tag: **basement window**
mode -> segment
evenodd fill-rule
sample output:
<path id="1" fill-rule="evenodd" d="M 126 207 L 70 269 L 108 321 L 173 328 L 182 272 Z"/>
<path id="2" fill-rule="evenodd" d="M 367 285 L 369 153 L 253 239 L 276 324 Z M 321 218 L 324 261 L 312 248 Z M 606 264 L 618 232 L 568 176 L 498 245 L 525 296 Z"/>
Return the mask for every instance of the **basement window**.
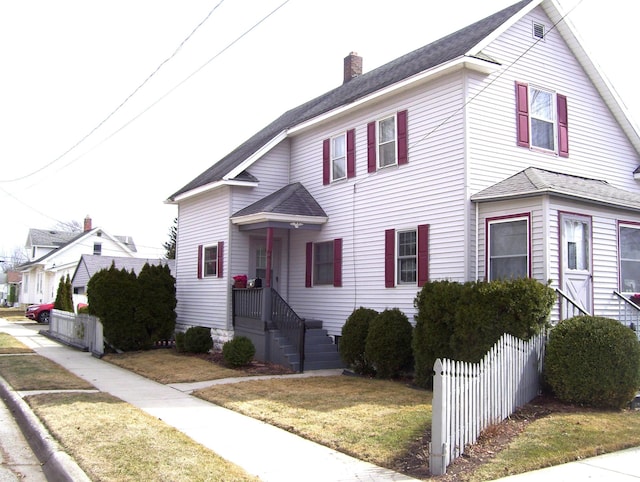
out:
<path id="1" fill-rule="evenodd" d="M 533 25 L 533 31 L 532 29 L 533 38 L 536 39 L 544 40 L 545 36 L 545 27 L 543 24 L 534 22 Z"/>

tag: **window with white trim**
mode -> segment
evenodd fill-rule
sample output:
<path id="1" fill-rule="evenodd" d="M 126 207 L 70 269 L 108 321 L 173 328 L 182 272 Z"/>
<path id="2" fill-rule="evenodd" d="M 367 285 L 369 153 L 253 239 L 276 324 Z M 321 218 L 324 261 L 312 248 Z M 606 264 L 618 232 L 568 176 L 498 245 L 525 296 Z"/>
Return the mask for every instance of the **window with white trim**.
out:
<path id="1" fill-rule="evenodd" d="M 331 150 L 330 154 L 331 174 L 331 182 L 338 180 L 345 179 L 347 176 L 346 149 L 346 133 L 344 133 L 332 138 L 331 139 Z"/>
<path id="2" fill-rule="evenodd" d="M 399 284 L 415 284 L 417 280 L 417 234 L 416 230 L 410 230 L 406 231 L 397 231 L 397 279 Z"/>
<path id="3" fill-rule="evenodd" d="M 397 164 L 397 151 L 396 146 L 397 140 L 396 115 L 395 115 L 379 120 L 377 124 L 378 130 L 377 140 L 378 142 L 378 167 L 380 168 Z"/>
<path id="4" fill-rule="evenodd" d="M 529 277 L 529 217 L 520 217 L 488 221 L 488 228 L 488 281 Z"/>
<path id="5" fill-rule="evenodd" d="M 619 254 L 620 278 L 621 290 L 624 292 L 636 292 L 640 291 L 640 226 L 628 224 L 620 224 L 619 229 Z"/>
<path id="6" fill-rule="evenodd" d="M 556 122 L 555 95 L 553 92 L 529 86 L 530 110 L 531 140 L 532 147 L 543 149 L 556 152 L 556 145 L 555 141 L 557 129 Z"/>
<path id="7" fill-rule="evenodd" d="M 314 243 L 313 268 L 313 275 L 314 285 L 332 285 L 334 282 L 334 244 L 333 240 L 328 242 Z"/>
<path id="8" fill-rule="evenodd" d="M 217 276 L 217 261 L 218 259 L 217 246 L 204 246 L 203 251 L 203 275 L 206 277 L 213 276 Z"/>
<path id="9" fill-rule="evenodd" d="M 102 244 L 100 243 L 94 243 L 93 246 L 93 255 L 101 255 L 102 251 Z"/>

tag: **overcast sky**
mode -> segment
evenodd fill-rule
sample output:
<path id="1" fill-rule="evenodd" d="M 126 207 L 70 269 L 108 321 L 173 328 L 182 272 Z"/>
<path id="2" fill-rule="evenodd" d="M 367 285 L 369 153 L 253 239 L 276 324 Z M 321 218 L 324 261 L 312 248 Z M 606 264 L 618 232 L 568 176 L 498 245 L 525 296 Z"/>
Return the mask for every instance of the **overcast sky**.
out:
<path id="1" fill-rule="evenodd" d="M 18 0 L 0 0 L 0 207 L 0 256 L 10 256 L 16 247 L 24 245 L 29 228 L 51 228 L 59 222 L 79 221 L 90 214 L 94 225 L 114 235 L 131 235 L 141 251 L 151 256 L 160 255 L 178 208 L 163 203 L 169 196 L 283 112 L 342 84 L 342 59 L 352 50 L 363 56 L 365 72 L 508 6 L 516 0 L 248 0 Z M 569 16 L 585 43 L 637 121 L 640 117 L 640 99 L 634 74 L 640 2 L 625 0 L 561 0 L 566 10 L 579 3 Z"/>

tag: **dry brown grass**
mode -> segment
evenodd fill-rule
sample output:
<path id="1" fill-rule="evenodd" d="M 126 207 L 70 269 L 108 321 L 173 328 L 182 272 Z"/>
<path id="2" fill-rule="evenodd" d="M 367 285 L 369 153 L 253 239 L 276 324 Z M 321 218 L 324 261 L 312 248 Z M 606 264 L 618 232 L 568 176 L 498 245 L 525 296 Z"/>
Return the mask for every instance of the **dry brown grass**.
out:
<path id="1" fill-rule="evenodd" d="M 120 482 L 150 480 L 163 480 L 179 482 L 204 481 L 250 481 L 257 480 L 238 467 L 228 462 L 172 427 L 132 406 L 106 393 L 72 394 L 65 393 L 31 396 L 26 399 L 54 436 L 87 473 L 92 480 L 108 482 Z"/>
<path id="2" fill-rule="evenodd" d="M 71 373 L 56 363 L 43 357 L 34 354 L 28 355 L 18 355 L 4 356 L 0 357 L 0 373 L 11 386 L 17 391 L 38 390 L 71 389 L 90 389 L 94 388 L 91 384 Z"/>
<path id="3" fill-rule="evenodd" d="M 431 422 L 431 392 L 413 389 L 396 382 L 349 377 L 318 377 L 298 379 L 282 379 L 262 381 L 248 381 L 236 384 L 221 385 L 194 392 L 201 398 L 296 433 L 301 436 L 375 464 L 392 467 L 395 460 L 403 456 L 414 441 L 420 438 Z"/>
<path id="4" fill-rule="evenodd" d="M 14 337 L 0 331 L 0 354 L 16 354 L 33 353 L 33 350 L 29 348 L 21 342 Z"/>
<path id="5" fill-rule="evenodd" d="M 164 384 L 193 382 L 245 376 L 244 372 L 223 367 L 192 355 L 182 354 L 173 349 L 158 349 L 149 351 L 131 352 L 120 354 L 108 354 L 103 357 L 104 360 L 134 372 L 140 375 Z"/>

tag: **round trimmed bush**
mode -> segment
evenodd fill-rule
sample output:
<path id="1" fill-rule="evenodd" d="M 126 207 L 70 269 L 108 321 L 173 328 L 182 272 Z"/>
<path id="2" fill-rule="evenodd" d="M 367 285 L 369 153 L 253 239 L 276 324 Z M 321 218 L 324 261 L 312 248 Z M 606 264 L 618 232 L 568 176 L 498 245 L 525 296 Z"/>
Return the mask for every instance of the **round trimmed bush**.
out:
<path id="1" fill-rule="evenodd" d="M 210 328 L 198 326 L 188 328 L 185 333 L 184 342 L 184 351 L 191 353 L 208 353 L 213 346 L 213 341 Z"/>
<path id="2" fill-rule="evenodd" d="M 640 344 L 634 332 L 617 321 L 609 318 L 589 316 L 578 316 L 559 323 L 550 333 L 545 356 L 545 381 L 558 399 L 566 402 L 586 405 L 601 408 L 622 408 L 633 399 L 640 385 Z"/>
<path id="3" fill-rule="evenodd" d="M 365 349 L 365 357 L 374 368 L 377 378 L 393 378 L 398 376 L 402 371 L 410 369 L 413 360 L 412 355 L 412 327 L 406 315 L 398 309 L 394 308 L 385 310 L 373 319 L 370 323 Z"/>
<path id="4" fill-rule="evenodd" d="M 361 375 L 370 375 L 374 373 L 373 368 L 365 356 L 366 341 L 371 320 L 378 316 L 378 312 L 372 309 L 361 307 L 352 312 L 343 326 L 339 345 L 339 349 L 342 360 L 357 373 Z"/>
<path id="5" fill-rule="evenodd" d="M 238 367 L 248 365 L 255 355 L 255 348 L 250 339 L 244 336 L 238 336 L 227 342 L 223 345 L 222 352 L 226 364 L 232 367 Z"/>

